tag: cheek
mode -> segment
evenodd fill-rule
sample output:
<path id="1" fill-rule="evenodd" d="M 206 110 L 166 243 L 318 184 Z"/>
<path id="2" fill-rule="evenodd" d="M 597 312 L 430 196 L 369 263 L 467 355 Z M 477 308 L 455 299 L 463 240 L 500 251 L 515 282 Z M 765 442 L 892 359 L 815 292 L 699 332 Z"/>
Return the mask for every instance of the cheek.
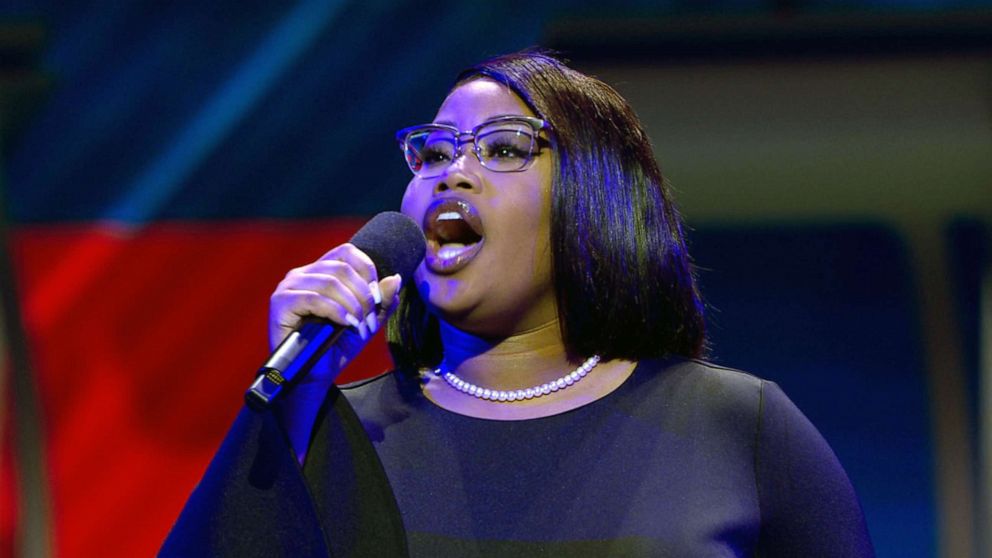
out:
<path id="1" fill-rule="evenodd" d="M 417 180 L 415 179 L 408 184 L 401 201 L 400 212 L 411 218 L 419 224 L 423 216 L 424 210 L 426 206 L 426 200 L 421 196 L 417 194 L 419 190 L 414 183 Z"/>
<path id="2" fill-rule="evenodd" d="M 422 194 L 427 190 L 414 178 L 407 186 L 401 201 L 400 212 L 414 220 L 419 225 L 422 221 L 426 208 L 430 201 L 430 196 Z M 422 260 L 413 274 L 413 284 L 423 301 L 427 302 L 428 306 L 431 307 L 431 287 L 428 280 L 429 276 L 425 269 L 425 265 Z"/>
<path id="3" fill-rule="evenodd" d="M 527 270 L 528 276 L 544 279 L 550 268 L 550 196 L 540 188 L 536 187 L 508 202 L 504 209 L 506 217 L 505 222 L 507 227 L 505 233 L 509 241 L 502 246 L 506 251 L 503 256 L 519 271 Z"/>
<path id="4" fill-rule="evenodd" d="M 548 239 L 550 232 L 550 220 L 552 189 L 552 171 L 549 158 L 544 157 L 535 166 L 536 175 L 535 179 L 527 190 L 532 212 L 536 213 L 535 219 L 543 233 L 541 238 Z"/>
<path id="5" fill-rule="evenodd" d="M 550 180 L 543 180 L 533 188 L 528 199 L 528 213 L 531 221 L 534 225 L 535 231 L 534 230 L 537 247 L 545 246 L 549 243 L 550 237 L 551 190 Z"/>

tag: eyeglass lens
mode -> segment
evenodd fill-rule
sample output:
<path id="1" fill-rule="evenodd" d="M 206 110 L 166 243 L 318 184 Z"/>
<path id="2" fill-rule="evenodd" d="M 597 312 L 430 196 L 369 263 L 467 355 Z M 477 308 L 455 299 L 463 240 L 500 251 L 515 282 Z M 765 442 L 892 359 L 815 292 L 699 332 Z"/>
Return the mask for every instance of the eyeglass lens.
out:
<path id="1" fill-rule="evenodd" d="M 477 129 L 474 139 L 473 149 L 481 164 L 488 169 L 497 172 L 511 172 L 523 169 L 530 162 L 535 144 L 533 128 L 526 122 L 503 121 L 485 125 Z M 420 177 L 433 177 L 441 174 L 454 161 L 459 140 L 451 130 L 436 127 L 426 126 L 422 129 L 413 131 L 405 139 L 405 157 L 412 171 Z"/>

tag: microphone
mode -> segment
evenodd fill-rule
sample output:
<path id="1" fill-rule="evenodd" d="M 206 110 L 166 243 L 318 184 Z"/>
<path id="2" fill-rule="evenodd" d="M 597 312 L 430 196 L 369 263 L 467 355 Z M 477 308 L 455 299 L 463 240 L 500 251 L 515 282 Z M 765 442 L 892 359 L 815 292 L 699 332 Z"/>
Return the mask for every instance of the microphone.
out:
<path id="1" fill-rule="evenodd" d="M 264 411 L 269 409 L 274 399 L 283 391 L 284 387 L 292 385 L 307 374 L 329 347 L 333 345 L 347 328 L 334 324 L 327 320 L 313 318 L 307 319 L 284 339 L 258 371 L 258 377 L 245 394 L 245 403 L 255 411 Z M 379 278 L 399 273 L 401 277 L 406 285 L 425 254 L 426 241 L 420 226 L 410 218 L 398 212 L 384 212 L 375 216 L 358 231 L 349 242 L 368 255 L 375 265 Z"/>

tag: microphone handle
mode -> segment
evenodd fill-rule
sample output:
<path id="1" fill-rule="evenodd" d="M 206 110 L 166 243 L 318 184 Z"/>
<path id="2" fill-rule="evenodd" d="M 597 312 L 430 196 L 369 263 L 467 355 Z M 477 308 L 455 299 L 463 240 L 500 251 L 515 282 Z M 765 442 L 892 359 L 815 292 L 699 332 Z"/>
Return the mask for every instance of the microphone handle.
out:
<path id="1" fill-rule="evenodd" d="M 303 377 L 317 362 L 328 347 L 337 341 L 346 328 L 333 325 L 328 320 L 306 319 L 300 327 L 289 334 L 259 369 L 257 378 L 245 394 L 245 402 L 252 409 L 259 412 L 268 410 L 276 397 L 282 392 L 284 387 Z"/>

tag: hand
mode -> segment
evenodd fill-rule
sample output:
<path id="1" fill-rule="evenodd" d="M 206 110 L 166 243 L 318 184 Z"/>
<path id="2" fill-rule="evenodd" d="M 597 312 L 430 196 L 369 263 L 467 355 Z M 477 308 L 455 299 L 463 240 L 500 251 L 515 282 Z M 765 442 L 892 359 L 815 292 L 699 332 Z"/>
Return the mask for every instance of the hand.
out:
<path id="1" fill-rule="evenodd" d="M 379 280 L 374 264 L 368 256 L 353 245 L 347 243 L 335 247 L 313 263 L 291 270 L 279 284 L 270 299 L 269 326 L 270 348 L 274 349 L 292 331 L 298 327 L 304 318 L 313 317 L 326 319 L 347 329 L 337 342 L 303 380 L 304 383 L 330 384 L 344 366 L 354 358 L 397 306 L 401 280 L 398 274 Z"/>

